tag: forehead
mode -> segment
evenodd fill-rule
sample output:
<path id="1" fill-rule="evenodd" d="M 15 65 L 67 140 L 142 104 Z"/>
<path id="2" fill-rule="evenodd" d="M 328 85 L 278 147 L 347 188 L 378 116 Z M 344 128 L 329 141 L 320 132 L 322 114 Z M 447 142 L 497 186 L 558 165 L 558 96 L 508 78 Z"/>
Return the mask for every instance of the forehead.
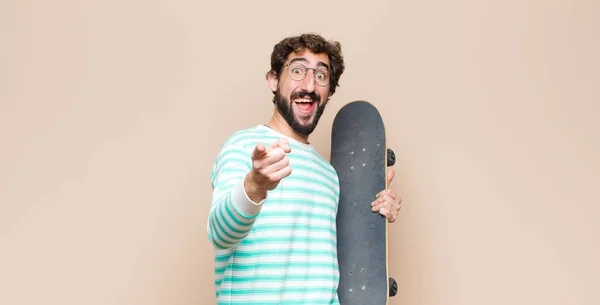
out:
<path id="1" fill-rule="evenodd" d="M 288 63 L 295 61 L 310 65 L 311 66 L 324 66 L 329 67 L 330 64 L 328 54 L 324 53 L 315 54 L 309 50 L 298 50 L 300 51 L 293 52 L 288 55 L 287 62 Z"/>

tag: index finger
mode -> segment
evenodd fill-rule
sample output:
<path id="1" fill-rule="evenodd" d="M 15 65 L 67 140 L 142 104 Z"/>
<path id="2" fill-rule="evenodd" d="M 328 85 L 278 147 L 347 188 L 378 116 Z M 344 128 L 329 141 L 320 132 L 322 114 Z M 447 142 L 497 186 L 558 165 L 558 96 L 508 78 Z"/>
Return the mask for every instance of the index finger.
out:
<path id="1" fill-rule="evenodd" d="M 268 152 L 266 147 L 261 143 L 258 143 L 255 147 L 254 152 L 253 150 L 252 158 L 261 158 L 267 155 Z"/>

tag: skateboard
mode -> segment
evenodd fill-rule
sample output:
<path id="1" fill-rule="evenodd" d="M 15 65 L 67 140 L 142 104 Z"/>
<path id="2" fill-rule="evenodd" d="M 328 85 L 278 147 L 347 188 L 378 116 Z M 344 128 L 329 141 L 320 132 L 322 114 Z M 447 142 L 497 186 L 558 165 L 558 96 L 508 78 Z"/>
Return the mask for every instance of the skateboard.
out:
<path id="1" fill-rule="evenodd" d="M 390 297 L 396 295 L 398 289 L 395 279 L 388 277 L 387 228 L 387 219 L 371 210 L 371 203 L 379 192 L 387 188 L 387 167 L 395 164 L 394 152 L 387 148 L 384 123 L 378 110 L 374 105 L 366 101 L 354 101 L 341 108 L 334 118 L 331 137 L 331 151 L 330 162 L 338 174 L 340 186 L 340 194 L 337 218 L 337 244 L 340 279 L 338 290 L 339 301 L 343 305 L 386 305 Z"/>

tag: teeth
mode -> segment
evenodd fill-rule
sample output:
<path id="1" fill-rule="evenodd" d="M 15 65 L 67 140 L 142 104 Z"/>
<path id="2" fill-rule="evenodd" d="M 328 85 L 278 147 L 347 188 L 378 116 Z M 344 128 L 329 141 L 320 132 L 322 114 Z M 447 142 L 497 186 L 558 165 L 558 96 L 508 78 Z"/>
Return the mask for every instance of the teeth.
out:
<path id="1" fill-rule="evenodd" d="M 309 99 L 297 99 L 293 101 L 296 103 L 310 103 L 313 101 Z"/>

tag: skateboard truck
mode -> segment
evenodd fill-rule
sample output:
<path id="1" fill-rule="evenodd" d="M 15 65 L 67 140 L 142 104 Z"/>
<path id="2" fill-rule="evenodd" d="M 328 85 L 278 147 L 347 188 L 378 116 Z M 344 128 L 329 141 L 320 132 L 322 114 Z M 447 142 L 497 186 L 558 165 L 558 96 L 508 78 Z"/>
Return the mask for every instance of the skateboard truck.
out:
<path id="1" fill-rule="evenodd" d="M 389 296 L 392 297 L 396 295 L 398 291 L 398 287 L 397 283 L 394 278 L 389 277 Z"/>
<path id="2" fill-rule="evenodd" d="M 388 148 L 387 151 L 387 163 L 388 167 L 394 165 L 396 160 L 395 154 L 392 149 Z"/>

